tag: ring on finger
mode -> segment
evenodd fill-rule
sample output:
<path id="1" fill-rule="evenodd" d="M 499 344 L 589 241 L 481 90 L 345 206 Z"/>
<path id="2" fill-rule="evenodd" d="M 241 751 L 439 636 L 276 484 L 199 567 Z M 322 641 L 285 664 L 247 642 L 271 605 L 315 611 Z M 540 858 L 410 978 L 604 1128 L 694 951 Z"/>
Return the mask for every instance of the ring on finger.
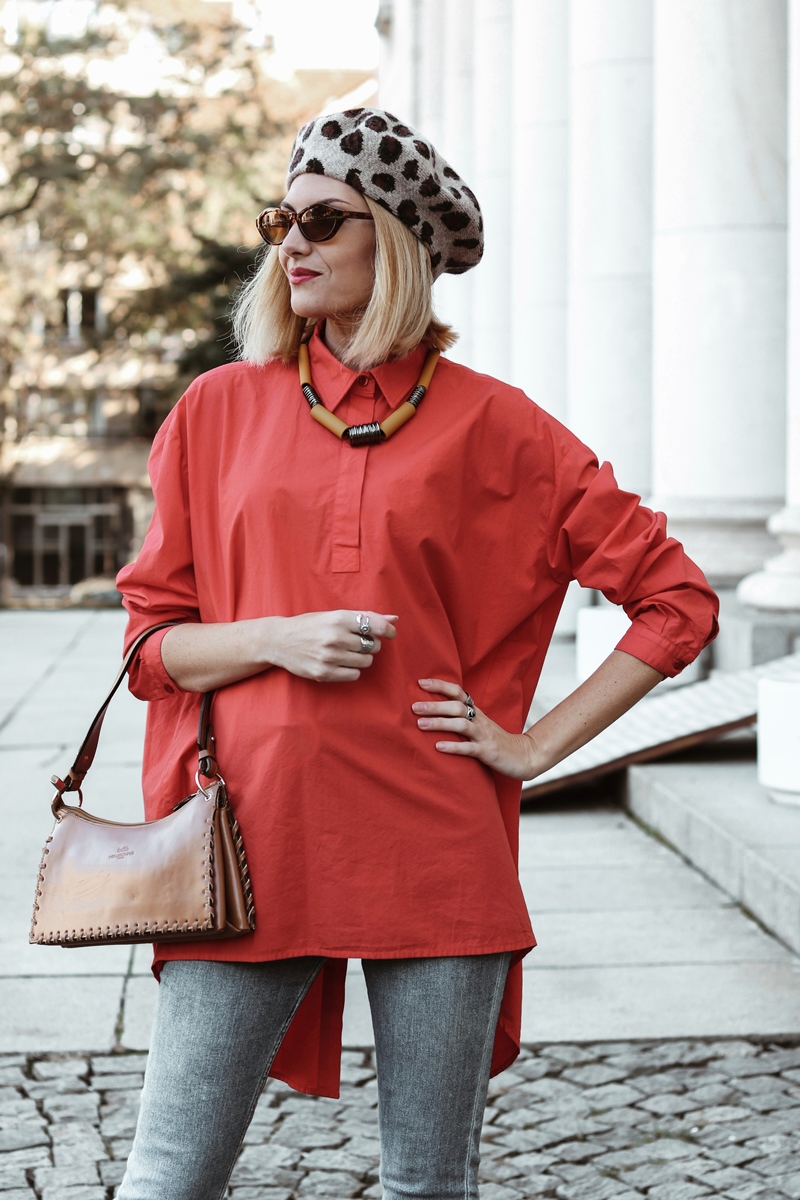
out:
<path id="1" fill-rule="evenodd" d="M 359 613 L 357 615 L 357 622 L 361 636 L 366 638 L 370 633 L 370 618 L 368 614 Z"/>
<path id="2" fill-rule="evenodd" d="M 465 698 L 463 702 L 466 709 L 466 719 L 470 721 L 474 721 L 476 716 L 476 708 L 473 699 L 469 693 L 465 693 Z"/>
<path id="3" fill-rule="evenodd" d="M 374 651 L 375 641 L 371 636 L 361 634 L 360 639 L 361 647 L 360 645 L 359 653 L 370 654 Z"/>

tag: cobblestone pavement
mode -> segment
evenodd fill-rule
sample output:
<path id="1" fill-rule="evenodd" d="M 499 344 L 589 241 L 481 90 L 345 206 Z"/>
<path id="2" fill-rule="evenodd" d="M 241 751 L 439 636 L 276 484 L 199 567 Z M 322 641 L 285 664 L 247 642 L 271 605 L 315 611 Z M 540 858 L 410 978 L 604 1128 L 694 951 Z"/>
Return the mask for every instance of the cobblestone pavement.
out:
<path id="1" fill-rule="evenodd" d="M 743 1200 L 800 1199 L 800 1043 L 695 1041 L 553 1045 L 525 1049 L 514 1067 L 492 1082 L 482 1145 L 482 1200 L 516 1200 L 520 1197 L 558 1197 L 567 1200 L 689 1200 L 704 1196 Z M 145 1054 L 112 1055 L 0 1056 L 0 1200 L 110 1200 L 120 1179 L 133 1134 Z M 237 1200 L 293 1200 L 308 1197 L 379 1197 L 375 1075 L 370 1052 L 345 1051 L 341 1100 L 306 1098 L 271 1080 L 260 1100 L 233 1175 L 230 1195 Z"/>

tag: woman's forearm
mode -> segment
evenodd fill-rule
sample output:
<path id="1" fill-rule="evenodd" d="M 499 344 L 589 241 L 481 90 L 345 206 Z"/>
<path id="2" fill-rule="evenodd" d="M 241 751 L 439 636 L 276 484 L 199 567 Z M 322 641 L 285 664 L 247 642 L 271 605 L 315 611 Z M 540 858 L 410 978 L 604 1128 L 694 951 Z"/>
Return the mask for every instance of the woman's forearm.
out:
<path id="1" fill-rule="evenodd" d="M 161 658 L 167 673 L 183 690 L 196 692 L 210 691 L 256 674 L 273 665 L 270 655 L 277 638 L 276 624 L 282 618 L 269 617 L 225 623 L 186 623 L 177 625 L 167 631 L 161 643 Z"/>
<path id="2" fill-rule="evenodd" d="M 161 645 L 162 662 L 171 678 L 186 691 L 205 692 L 251 677 L 273 666 L 282 668 L 299 677 L 322 683 L 356 682 L 381 650 L 383 641 L 395 638 L 398 616 L 365 610 L 357 615 L 352 610 L 334 610 L 285 616 L 274 616 L 223 623 L 189 623 L 177 625 L 166 632 Z M 366 653 L 358 626 L 366 618 L 370 629 L 371 648 Z"/>
<path id="3" fill-rule="evenodd" d="M 533 745 L 533 769 L 530 779 L 544 772 L 590 741 L 627 711 L 664 678 L 662 674 L 642 661 L 622 651 L 613 651 L 597 670 L 573 692 L 526 731 L 525 736 Z"/>

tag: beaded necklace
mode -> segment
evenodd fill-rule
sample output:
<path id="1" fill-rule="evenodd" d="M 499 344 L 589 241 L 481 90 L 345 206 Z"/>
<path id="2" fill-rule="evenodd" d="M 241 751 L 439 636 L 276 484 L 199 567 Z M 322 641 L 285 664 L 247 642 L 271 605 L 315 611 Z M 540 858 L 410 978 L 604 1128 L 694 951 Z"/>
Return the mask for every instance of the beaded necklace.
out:
<path id="1" fill-rule="evenodd" d="M 431 350 L 426 357 L 419 379 L 406 401 L 381 423 L 375 422 L 353 426 L 349 426 L 324 406 L 312 383 L 308 345 L 304 343 L 299 346 L 298 363 L 301 389 L 309 405 L 312 417 L 341 439 L 349 441 L 351 447 L 381 443 L 414 416 L 430 384 L 439 356 L 439 351 Z"/>

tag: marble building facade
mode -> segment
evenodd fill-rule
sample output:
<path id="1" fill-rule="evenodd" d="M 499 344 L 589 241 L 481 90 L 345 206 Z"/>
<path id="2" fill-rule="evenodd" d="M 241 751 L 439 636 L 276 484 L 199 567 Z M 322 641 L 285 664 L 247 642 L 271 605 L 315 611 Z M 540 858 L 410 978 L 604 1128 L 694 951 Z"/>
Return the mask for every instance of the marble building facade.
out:
<path id="1" fill-rule="evenodd" d="M 445 277 L 436 284 L 438 310 L 462 333 L 454 357 L 521 387 L 613 464 L 620 483 L 668 514 L 670 527 L 723 593 L 731 621 L 785 632 L 786 649 L 800 629 L 800 0 L 393 0 L 380 6 L 380 103 L 422 129 L 475 189 L 485 213 L 487 248 L 482 265 L 464 277 Z M 747 651 L 726 665 L 746 665 Z M 780 636 L 766 642 L 781 653 Z"/>

